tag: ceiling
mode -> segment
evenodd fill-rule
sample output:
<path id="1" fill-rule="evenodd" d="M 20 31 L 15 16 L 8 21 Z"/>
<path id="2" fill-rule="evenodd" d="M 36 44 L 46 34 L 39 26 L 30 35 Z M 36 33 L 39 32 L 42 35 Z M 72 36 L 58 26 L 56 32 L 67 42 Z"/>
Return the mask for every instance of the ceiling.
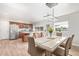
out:
<path id="1" fill-rule="evenodd" d="M 45 3 L 0 3 L 0 20 L 2 18 L 2 19 L 4 18 L 8 20 L 14 20 L 14 21 L 17 21 L 17 20 L 22 20 L 22 21 L 31 22 L 31 23 L 37 22 L 41 20 L 43 20 L 45 15 L 47 15 L 50 12 L 50 8 L 49 8 L 45 5 Z M 76 5 L 76 4 L 74 5 L 74 4 L 66 4 L 66 3 L 65 4 L 58 4 L 59 5 L 59 7 L 58 6 L 57 7 L 55 7 L 56 9 L 55 9 L 55 14 L 59 16 L 60 15 L 60 13 L 62 13 L 62 16 L 64 12 L 66 13 L 68 11 L 70 12 L 70 11 L 73 11 L 75 8 L 72 7 L 78 6 L 76 7 L 77 10 L 77 7 L 79 7 L 79 4 Z M 66 10 L 66 8 L 69 8 Z M 68 5 L 69 7 L 67 7 Z M 71 8 L 70 6 L 72 6 Z M 63 6 L 64 8 L 62 8 Z M 65 9 L 64 11 L 63 9 Z M 62 5 L 64 5 L 62 6 Z M 64 7 L 64 6 L 66 6 Z M 60 9 L 62 9 L 60 10 Z M 59 12 L 61 12 L 59 13 Z M 61 7 L 61 8 L 60 8 Z M 66 7 L 66 8 L 65 8 Z M 70 9 L 69 9 L 70 8 Z M 79 9 L 79 8 L 78 8 Z M 63 11 L 63 12 L 62 12 Z"/>
<path id="2" fill-rule="evenodd" d="M 36 22 L 43 19 L 43 16 L 46 15 L 46 12 L 47 14 L 50 9 L 43 3 L 8 3 L 10 4 L 6 3 L 0 3 L 0 18 L 5 18 L 11 20 L 16 20 L 14 21 L 19 20 L 20 20 L 32 22 Z"/>

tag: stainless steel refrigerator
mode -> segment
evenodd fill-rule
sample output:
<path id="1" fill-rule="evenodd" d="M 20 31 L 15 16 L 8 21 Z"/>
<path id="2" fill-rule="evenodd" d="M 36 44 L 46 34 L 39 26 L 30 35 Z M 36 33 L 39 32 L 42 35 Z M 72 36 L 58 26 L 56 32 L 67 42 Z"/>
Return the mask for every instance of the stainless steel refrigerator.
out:
<path id="1" fill-rule="evenodd" d="M 9 31 L 9 39 L 17 39 L 19 35 L 19 29 L 18 25 L 14 24 L 10 24 L 9 28 L 10 26 Z"/>

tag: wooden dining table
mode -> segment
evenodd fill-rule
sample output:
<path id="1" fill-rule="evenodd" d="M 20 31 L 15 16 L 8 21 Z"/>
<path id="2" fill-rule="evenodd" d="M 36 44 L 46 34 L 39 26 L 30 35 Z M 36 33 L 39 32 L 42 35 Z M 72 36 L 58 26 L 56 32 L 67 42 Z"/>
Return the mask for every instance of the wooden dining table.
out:
<path id="1" fill-rule="evenodd" d="M 50 55 L 50 52 L 52 52 L 62 43 L 67 39 L 67 37 L 61 36 L 52 36 L 51 38 L 49 37 L 36 38 L 35 41 L 36 46 L 37 46 L 43 49 L 47 52 L 46 55 Z"/>

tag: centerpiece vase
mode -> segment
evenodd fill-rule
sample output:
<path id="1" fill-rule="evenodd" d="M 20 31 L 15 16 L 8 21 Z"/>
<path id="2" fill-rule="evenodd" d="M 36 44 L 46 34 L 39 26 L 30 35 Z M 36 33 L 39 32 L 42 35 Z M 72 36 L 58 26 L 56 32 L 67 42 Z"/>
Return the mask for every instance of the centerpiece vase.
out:
<path id="1" fill-rule="evenodd" d="M 52 33 L 50 33 L 50 39 L 52 37 Z"/>

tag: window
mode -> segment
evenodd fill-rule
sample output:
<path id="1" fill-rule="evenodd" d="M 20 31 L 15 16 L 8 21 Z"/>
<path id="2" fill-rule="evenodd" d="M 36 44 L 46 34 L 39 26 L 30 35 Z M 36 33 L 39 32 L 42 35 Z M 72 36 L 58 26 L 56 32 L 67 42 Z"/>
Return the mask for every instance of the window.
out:
<path id="1" fill-rule="evenodd" d="M 64 31 L 68 29 L 69 28 L 68 21 L 64 21 L 62 22 L 58 22 L 54 23 L 54 24 L 56 31 L 58 31 L 62 29 L 62 31 Z"/>
<path id="2" fill-rule="evenodd" d="M 35 27 L 35 31 L 43 31 L 43 27 Z"/>

